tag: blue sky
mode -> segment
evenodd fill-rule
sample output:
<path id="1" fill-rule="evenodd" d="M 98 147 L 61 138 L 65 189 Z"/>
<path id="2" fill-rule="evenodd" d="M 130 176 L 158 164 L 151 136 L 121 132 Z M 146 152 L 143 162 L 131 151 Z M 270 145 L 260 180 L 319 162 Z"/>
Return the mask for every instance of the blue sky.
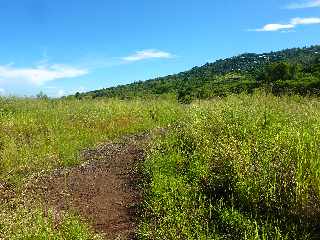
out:
<path id="1" fill-rule="evenodd" d="M 247 52 L 260 52 L 320 44 L 320 0 L 270 0 L 266 1 L 246 0 L 164 0 L 158 1 L 140 0 L 0 0 L 0 95 L 34 95 L 41 91 L 51 96 L 55 97 L 80 91 L 87 91 L 175 73 L 219 59 Z"/>

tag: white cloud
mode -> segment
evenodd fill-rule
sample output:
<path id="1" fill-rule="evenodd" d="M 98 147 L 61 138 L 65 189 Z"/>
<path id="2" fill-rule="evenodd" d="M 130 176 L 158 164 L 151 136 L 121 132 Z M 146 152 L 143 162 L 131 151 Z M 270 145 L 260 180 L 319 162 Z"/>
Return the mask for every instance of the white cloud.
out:
<path id="1" fill-rule="evenodd" d="M 267 32 L 284 31 L 291 30 L 295 28 L 295 27 L 299 25 L 303 25 L 320 24 L 320 18 L 314 17 L 310 17 L 312 18 L 295 18 L 291 19 L 289 23 L 285 24 L 281 24 L 277 23 L 267 24 L 261 28 L 259 29 L 255 29 L 252 31 L 263 32 Z"/>
<path id="2" fill-rule="evenodd" d="M 254 31 L 262 32 L 265 31 L 274 31 L 285 30 L 292 29 L 296 26 L 292 24 L 266 24 L 266 25 L 259 29 L 255 29 Z"/>
<path id="3" fill-rule="evenodd" d="M 43 66 L 38 66 L 31 68 L 18 68 L 6 65 L 0 65 L 0 83 L 11 84 L 24 84 L 41 85 L 47 82 L 52 81 L 58 79 L 68 78 L 72 78 L 82 76 L 88 74 L 88 70 L 73 67 L 59 64 L 53 64 L 55 65 Z"/>
<path id="4" fill-rule="evenodd" d="M 306 1 L 301 1 L 296 3 L 292 3 L 286 6 L 287 9 L 296 9 L 311 8 L 320 7 L 320 0 L 306 0 L 308 1 L 304 0 Z"/>
<path id="5" fill-rule="evenodd" d="M 174 56 L 170 53 L 153 49 L 151 49 L 147 50 L 138 51 L 134 54 L 126 57 L 123 57 L 122 60 L 130 62 L 138 61 L 148 59 L 156 58 L 160 58 L 165 59 L 171 58 Z"/>
<path id="6" fill-rule="evenodd" d="M 315 17 L 311 18 L 295 18 L 291 20 L 291 24 L 296 25 L 303 25 L 316 24 L 320 24 L 320 18 L 316 18 Z"/>

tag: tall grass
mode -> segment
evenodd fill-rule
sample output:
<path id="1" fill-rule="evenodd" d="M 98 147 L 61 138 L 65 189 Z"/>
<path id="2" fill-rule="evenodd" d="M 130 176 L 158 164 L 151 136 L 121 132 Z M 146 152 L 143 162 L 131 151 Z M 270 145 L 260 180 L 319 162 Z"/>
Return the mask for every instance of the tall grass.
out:
<path id="1" fill-rule="evenodd" d="M 183 115 L 170 134 L 156 143 L 144 165 L 145 173 L 149 180 L 146 191 L 145 212 L 140 228 L 140 239 L 311 239 L 319 235 L 320 203 L 320 99 L 297 97 L 277 97 L 261 94 L 251 96 L 243 95 L 224 98 L 192 105 Z"/>
<path id="2" fill-rule="evenodd" d="M 51 240 L 69 239 L 80 240 L 98 240 L 103 239 L 102 235 L 94 234 L 88 225 L 86 224 L 78 217 L 66 214 L 64 215 L 58 214 L 51 210 L 45 213 L 42 209 L 32 209 L 21 207 L 14 211 L 7 209 L 6 212 L 3 208 L 0 214 L 1 219 L 0 222 L 0 239 L 17 240 L 42 240 L 46 239 Z"/>
<path id="3" fill-rule="evenodd" d="M 2 185 L 10 186 L 15 193 L 14 199 L 8 201 L 0 196 L 0 239 L 91 239 L 95 236 L 90 233 L 90 229 L 77 218 L 65 213 L 59 225 L 55 225 L 53 215 L 44 214 L 40 204 L 35 203 L 31 204 L 19 194 L 19 189 L 23 187 L 24 183 L 28 182 L 34 174 L 42 174 L 56 168 L 76 165 L 82 162 L 79 152 L 85 148 L 93 147 L 100 142 L 104 142 L 128 134 L 132 134 L 160 127 L 165 127 L 174 121 L 181 110 L 179 105 L 166 100 L 151 100 L 147 101 L 139 100 L 128 101 L 112 100 L 52 100 L 30 99 L 0 98 L 0 195 Z"/>
<path id="4" fill-rule="evenodd" d="M 173 121 L 178 111 L 179 106 L 170 103 L 170 108 L 167 101 L 144 101 L 92 100 L 77 101 L 75 100 L 51 100 L 17 99 L 0 99 L 0 180 L 15 183 L 19 183 L 32 174 L 40 171 L 49 170 L 61 166 L 68 166 L 78 164 L 81 160 L 79 157 L 79 151 L 85 148 L 93 146 L 101 141 L 104 141 L 118 137 L 122 135 L 144 131 L 156 127 L 163 126 Z"/>
<path id="5" fill-rule="evenodd" d="M 144 239 L 312 239 L 319 235 L 320 201 L 320 102 L 318 98 L 286 97 L 277 97 L 257 93 L 251 96 L 245 95 L 234 96 L 195 103 L 188 107 L 179 105 L 172 100 L 134 100 L 130 101 L 110 100 L 64 100 L 0 99 L 0 184 L 5 181 L 17 189 L 33 175 L 59 167 L 75 165 L 81 163 L 79 152 L 100 142 L 113 139 L 124 135 L 170 125 L 168 134 L 155 142 L 144 165 L 146 180 L 144 211 L 139 230 L 139 238 Z M 36 206 L 24 206 L 19 198 L 0 204 L 0 238 L 11 239 L 88 239 L 97 238 L 81 220 L 66 213 L 56 226 L 56 217 L 54 211 L 44 212 Z"/>

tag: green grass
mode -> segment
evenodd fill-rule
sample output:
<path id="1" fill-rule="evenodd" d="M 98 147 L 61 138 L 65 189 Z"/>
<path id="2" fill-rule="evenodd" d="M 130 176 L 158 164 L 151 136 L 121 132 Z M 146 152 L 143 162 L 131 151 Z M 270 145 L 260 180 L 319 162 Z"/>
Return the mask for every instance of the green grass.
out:
<path id="1" fill-rule="evenodd" d="M 0 179 L 4 181 L 8 181 L 12 183 L 20 183 L 32 174 L 62 166 L 68 166 L 80 163 L 79 151 L 85 148 L 91 147 L 102 141 L 115 138 L 124 135 L 143 131 L 157 127 L 164 126 L 174 120 L 177 110 L 180 106 L 171 104 L 168 108 L 168 102 L 151 100 L 147 102 L 141 101 L 131 101 L 105 100 L 96 101 L 56 100 L 12 99 L 0 99 Z"/>
<path id="2" fill-rule="evenodd" d="M 156 143 L 144 167 L 148 179 L 145 204 L 145 213 L 140 228 L 140 238 L 145 239 L 309 239 L 317 233 L 313 230 L 319 227 L 320 207 L 320 104 L 319 99 L 296 97 L 278 97 L 256 94 L 252 96 L 242 95 L 229 97 L 192 105 L 183 115 L 171 134 Z"/>
<path id="3" fill-rule="evenodd" d="M 198 101 L 188 106 L 179 105 L 172 99 L 122 101 L 118 100 L 66 100 L 0 99 L 0 182 L 9 182 L 17 192 L 33 175 L 48 172 L 56 168 L 80 164 L 82 160 L 79 153 L 84 148 L 93 147 L 100 142 L 159 127 L 166 127 L 168 131 L 167 135 L 159 138 L 154 143 L 143 166 L 145 177 L 145 198 L 139 231 L 139 239 L 312 239 L 319 231 L 320 207 L 320 103 L 319 98 L 292 96 L 277 97 L 260 93 L 252 95 L 233 95 L 208 101 Z M 0 239 L 99 239 L 85 223 L 82 219 L 69 213 L 58 215 L 52 210 L 41 209 L 40 205 L 26 205 L 18 194 L 14 200 L 0 204 Z"/>
<path id="4" fill-rule="evenodd" d="M 0 184 L 4 182 L 11 185 L 16 194 L 14 201 L 0 203 L 0 239 L 93 239 L 90 230 L 78 219 L 66 215 L 63 222 L 57 229 L 53 227 L 50 216 L 43 215 L 40 204 L 35 203 L 28 207 L 24 203 L 25 199 L 19 193 L 26 182 L 30 181 L 33 175 L 42 174 L 49 172 L 57 168 L 81 164 L 80 151 L 86 148 L 93 147 L 101 142 L 114 139 L 128 134 L 132 134 L 160 127 L 165 127 L 174 121 L 182 107 L 167 100 L 132 101 L 108 100 L 55 100 L 0 98 Z"/>
<path id="5" fill-rule="evenodd" d="M 44 240 L 46 239 L 51 240 L 66 239 L 83 240 L 102 239 L 102 237 L 97 234 L 93 234 L 90 228 L 77 217 L 75 216 L 64 214 L 66 215 L 58 214 L 51 210 L 45 212 L 41 209 L 31 209 L 21 206 L 12 211 L 9 209 L 2 209 L 0 216 L 1 217 L 0 226 L 1 239 L 20 240 Z"/>

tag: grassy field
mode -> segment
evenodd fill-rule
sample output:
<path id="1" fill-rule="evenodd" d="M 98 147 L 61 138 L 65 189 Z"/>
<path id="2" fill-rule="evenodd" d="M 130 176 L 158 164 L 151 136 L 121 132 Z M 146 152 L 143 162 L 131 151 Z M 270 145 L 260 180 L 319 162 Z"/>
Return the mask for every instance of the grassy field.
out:
<path id="1" fill-rule="evenodd" d="M 140 238 L 145 239 L 307 239 L 319 237 L 320 201 L 320 104 L 319 99 L 295 97 L 278 97 L 257 94 L 252 96 L 243 95 L 224 98 L 192 105 L 167 137 L 158 140 L 145 164 L 145 173 L 149 182 L 146 189 L 145 215 L 140 227 Z"/>
<path id="2" fill-rule="evenodd" d="M 178 104 L 172 104 L 166 101 L 132 101 L 102 100 L 98 101 L 56 100 L 16 99 L 0 99 L 0 155 L 1 159 L 0 166 L 0 179 L 15 184 L 20 183 L 31 175 L 43 171 L 47 171 L 62 166 L 70 166 L 80 163 L 79 151 L 85 148 L 92 147 L 100 142 L 115 138 L 123 135 L 140 132 L 170 123 L 177 113 Z"/>
<path id="3" fill-rule="evenodd" d="M 140 239 L 311 239 L 319 232 L 320 204 L 320 102 L 318 98 L 304 98 L 297 96 L 279 97 L 257 93 L 253 95 L 237 95 L 193 103 L 189 106 L 179 105 L 172 99 L 122 101 L 118 100 L 80 100 L 0 99 L 0 183 L 8 184 L 17 191 L 34 175 L 47 173 L 56 168 L 76 165 L 81 163 L 80 153 L 82 149 L 95 146 L 100 142 L 114 139 L 121 136 L 161 127 L 168 128 L 168 134 L 154 142 L 143 165 L 145 180 L 145 198 L 139 232 Z M 91 231 L 89 226 L 77 216 L 66 213 L 58 228 L 54 225 L 51 211 L 45 212 L 37 206 L 26 206 L 15 200 L 0 203 L 0 239 L 99 239 Z"/>
<path id="4" fill-rule="evenodd" d="M 0 99 L 0 195 L 2 185 L 8 185 L 16 192 L 34 176 L 44 174 L 60 167 L 66 167 L 80 164 L 82 160 L 80 156 L 80 151 L 86 148 L 93 147 L 101 142 L 114 139 L 121 136 L 145 131 L 159 127 L 164 127 L 175 120 L 181 108 L 178 104 L 173 104 L 165 100 L 132 101 L 108 100 L 87 101 L 69 100 L 11 99 Z M 67 215 L 60 229 L 55 229 L 49 214 L 44 214 L 38 206 L 26 206 L 16 193 L 16 198 L 9 201 L 0 202 L 0 239 L 92 239 L 92 235 L 88 233 L 89 228 L 76 217 Z"/>

